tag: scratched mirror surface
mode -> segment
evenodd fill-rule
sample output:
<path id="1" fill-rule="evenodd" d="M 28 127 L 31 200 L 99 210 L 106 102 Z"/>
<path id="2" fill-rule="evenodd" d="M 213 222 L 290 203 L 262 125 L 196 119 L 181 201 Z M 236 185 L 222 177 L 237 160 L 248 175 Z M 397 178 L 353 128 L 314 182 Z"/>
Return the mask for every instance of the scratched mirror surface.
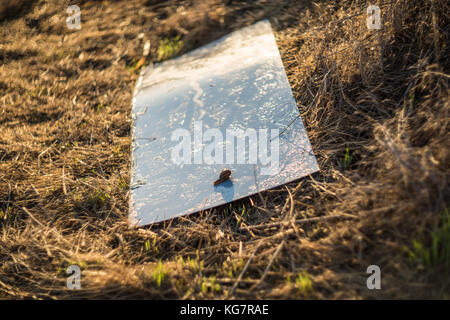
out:
<path id="1" fill-rule="evenodd" d="M 208 209 L 296 180 L 319 170 L 312 148 L 289 85 L 269 21 L 265 20 L 235 32 L 177 58 L 153 65 L 142 71 L 134 92 L 132 116 L 133 120 L 132 165 L 130 208 L 130 223 L 141 226 Z M 222 181 L 218 181 L 222 171 L 227 169 L 231 171 L 231 177 Z"/>

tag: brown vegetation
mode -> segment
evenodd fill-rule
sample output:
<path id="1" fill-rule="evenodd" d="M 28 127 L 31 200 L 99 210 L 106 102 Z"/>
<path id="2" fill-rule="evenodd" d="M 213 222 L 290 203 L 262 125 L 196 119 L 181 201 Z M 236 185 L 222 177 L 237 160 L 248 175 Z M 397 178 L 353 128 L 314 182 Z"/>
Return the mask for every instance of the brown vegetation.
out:
<path id="1" fill-rule="evenodd" d="M 28 12 L 0 6 L 0 37 L 0 298 L 256 298 L 346 298 L 449 298 L 449 290 L 449 208 L 449 97 L 448 6 L 445 0 L 420 1 L 416 0 L 373 1 L 382 8 L 382 31 L 367 30 L 365 1 L 318 2 L 265 0 L 236 2 L 215 0 L 153 1 L 70 1 L 82 7 L 82 30 L 71 31 L 65 27 L 67 1 L 39 0 Z M 130 229 L 127 220 L 128 208 L 131 95 L 141 66 L 158 60 L 159 41 L 179 37 L 183 44 L 181 53 L 262 18 L 271 20 L 286 70 L 322 171 L 302 180 L 232 204 L 143 229 Z M 77 263 L 82 269 L 82 290 L 71 291 L 66 288 L 66 266 Z M 366 288 L 367 266 L 375 264 L 382 268 L 382 290 L 371 291 Z M 140 63 L 145 42 L 151 42 L 150 54 Z"/>

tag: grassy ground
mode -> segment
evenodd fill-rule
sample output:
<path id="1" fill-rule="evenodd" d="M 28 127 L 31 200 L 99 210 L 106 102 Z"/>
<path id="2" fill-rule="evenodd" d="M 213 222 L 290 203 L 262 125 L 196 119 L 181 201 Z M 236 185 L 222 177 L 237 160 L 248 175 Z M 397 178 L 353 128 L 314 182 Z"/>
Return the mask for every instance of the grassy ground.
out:
<path id="1" fill-rule="evenodd" d="M 81 6 L 82 29 L 71 31 L 65 25 L 67 2 L 52 0 L 21 1 L 11 0 L 0 5 L 0 196 L 0 298 L 255 298 L 312 299 L 450 298 L 449 137 L 449 95 L 448 6 L 445 0 L 420 1 L 416 0 L 371 1 L 381 7 L 383 30 L 371 31 L 366 28 L 366 1 L 248 1 L 192 0 L 163 2 L 158 0 L 104 1 L 70 1 Z M 130 126 L 131 96 L 141 66 L 179 54 L 266 17 L 272 22 L 284 65 L 322 171 L 302 180 L 220 208 L 143 229 L 130 229 L 127 223 L 130 170 Z M 76 263 L 82 268 L 81 291 L 66 290 L 66 267 Z M 383 289 L 373 291 L 366 289 L 367 266 L 380 265 Z M 148 56 L 142 56 L 146 42 L 151 44 Z"/>

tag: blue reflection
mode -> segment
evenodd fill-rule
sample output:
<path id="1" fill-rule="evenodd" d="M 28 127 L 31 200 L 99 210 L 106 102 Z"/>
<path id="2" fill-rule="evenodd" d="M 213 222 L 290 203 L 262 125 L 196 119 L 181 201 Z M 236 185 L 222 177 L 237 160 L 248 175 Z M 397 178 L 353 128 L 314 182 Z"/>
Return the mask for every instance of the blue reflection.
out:
<path id="1" fill-rule="evenodd" d="M 231 180 L 226 180 L 226 181 L 221 183 L 221 184 L 214 186 L 214 191 L 217 192 L 215 193 L 220 192 L 224 200 L 224 201 L 229 202 L 233 200 L 234 196 L 234 186 Z"/>
<path id="2" fill-rule="evenodd" d="M 131 200 L 132 220 L 144 225 L 218 206 L 297 179 L 319 170 L 313 153 L 285 72 L 269 22 L 266 20 L 231 34 L 206 46 L 174 59 L 150 66 L 140 77 L 133 101 L 133 155 Z M 250 146 L 245 143 L 244 150 L 240 151 L 235 143 L 224 145 L 224 149 L 231 152 L 232 158 L 227 160 L 225 151 L 223 159 L 206 164 L 204 156 L 209 143 L 201 138 L 199 143 L 195 142 L 195 121 L 201 121 L 201 135 L 205 129 L 218 129 L 224 139 L 228 130 L 266 129 L 268 133 L 273 129 L 283 130 L 288 128 L 279 139 L 279 162 L 280 173 L 276 175 L 261 175 L 260 169 L 269 165 L 258 152 L 258 163 L 250 163 Z M 173 152 L 180 141 L 171 139 L 178 128 L 189 132 L 190 160 L 182 164 L 174 162 Z M 228 180 L 212 188 L 213 183 L 225 165 L 233 172 L 234 182 Z M 241 151 L 245 157 L 245 163 L 238 163 L 236 157 Z M 201 154 L 200 161 L 195 160 L 195 154 Z"/>

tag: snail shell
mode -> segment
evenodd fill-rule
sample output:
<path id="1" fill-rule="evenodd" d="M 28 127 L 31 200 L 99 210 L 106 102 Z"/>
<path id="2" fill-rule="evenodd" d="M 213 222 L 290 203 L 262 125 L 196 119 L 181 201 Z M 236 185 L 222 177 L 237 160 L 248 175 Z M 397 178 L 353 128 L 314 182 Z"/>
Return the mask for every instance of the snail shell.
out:
<path id="1" fill-rule="evenodd" d="M 214 182 L 214 186 L 215 186 L 223 182 L 224 182 L 230 178 L 231 174 L 231 170 L 225 168 L 225 169 L 222 170 L 220 174 L 219 179 Z"/>

